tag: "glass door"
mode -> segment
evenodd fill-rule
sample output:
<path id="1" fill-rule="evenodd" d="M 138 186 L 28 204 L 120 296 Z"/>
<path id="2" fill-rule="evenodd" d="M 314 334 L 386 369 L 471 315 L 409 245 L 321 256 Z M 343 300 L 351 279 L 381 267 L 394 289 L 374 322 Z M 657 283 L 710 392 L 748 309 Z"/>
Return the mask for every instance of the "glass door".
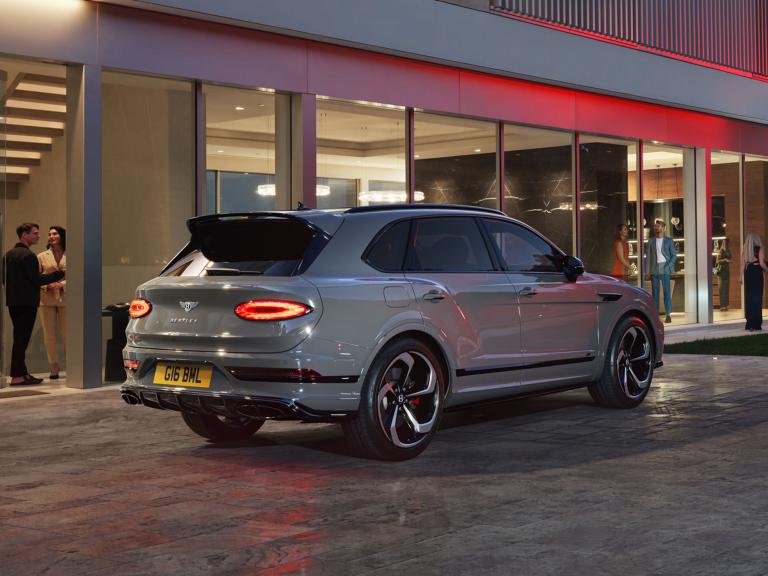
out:
<path id="1" fill-rule="evenodd" d="M 653 294 L 659 313 L 667 324 L 682 324 L 697 322 L 697 287 L 695 249 L 695 164 L 693 149 L 655 144 L 645 144 L 643 151 L 643 237 L 645 245 L 644 287 Z"/>

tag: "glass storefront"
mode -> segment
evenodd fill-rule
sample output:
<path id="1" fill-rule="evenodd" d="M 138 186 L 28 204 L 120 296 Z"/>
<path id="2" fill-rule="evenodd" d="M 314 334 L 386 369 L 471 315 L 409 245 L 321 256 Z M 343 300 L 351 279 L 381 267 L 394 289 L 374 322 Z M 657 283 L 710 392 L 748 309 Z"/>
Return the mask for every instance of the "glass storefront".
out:
<path id="1" fill-rule="evenodd" d="M 499 209 L 499 199 L 496 172 L 496 123 L 427 113 L 415 112 L 414 117 L 414 162 L 415 166 L 414 183 L 414 201 L 439 204 L 458 204 L 473 205 Z"/>
<path id="2" fill-rule="evenodd" d="M 713 317 L 715 321 L 731 320 L 743 317 L 742 300 L 742 292 L 740 280 L 742 252 L 741 208 L 741 178 L 742 168 L 741 155 L 723 152 L 713 151 L 711 155 L 711 224 L 713 287 Z"/>
<path id="3" fill-rule="evenodd" d="M 323 209 L 407 202 L 405 156 L 405 112 L 402 107 L 374 103 L 343 101 L 318 96 L 316 129 L 317 139 L 317 207 Z"/>
<path id="4" fill-rule="evenodd" d="M 15 231 L 18 225 L 25 222 L 39 224 L 40 242 L 30 248 L 37 254 L 46 251 L 50 226 L 67 227 L 67 132 L 66 67 L 28 60 L 0 58 L 0 253 L 4 254 L 19 241 Z M 59 364 L 62 372 L 66 371 L 65 344 L 66 290 L 57 286 L 40 292 L 46 306 L 39 309 L 33 333 L 26 353 L 26 363 L 30 372 L 47 376 L 52 371 L 51 364 Z M 5 303 L 5 291 L 0 291 L 2 347 L 2 374 L 9 375 L 12 340 L 12 327 Z M 68 259 L 79 258 L 78 254 L 67 254 Z"/>
<path id="5" fill-rule="evenodd" d="M 626 282 L 636 284 L 638 280 L 638 260 L 637 193 L 634 187 L 630 195 L 630 173 L 636 171 L 637 157 L 637 142 L 605 138 L 587 135 L 579 135 L 580 219 L 580 255 L 587 269 L 593 272 L 613 276 Z"/>
<path id="6" fill-rule="evenodd" d="M 496 208 L 536 228 L 568 253 L 578 253 L 589 271 L 609 275 L 652 291 L 657 275 L 659 311 L 674 324 L 697 322 L 699 280 L 696 276 L 695 226 L 696 218 L 694 149 L 580 133 L 576 155 L 575 133 L 503 123 L 503 158 L 497 158 L 499 122 L 436 114 L 417 110 L 413 112 L 413 202 L 464 204 Z M 196 130 L 205 141 L 205 195 L 199 213 L 277 210 L 286 205 L 291 190 L 280 190 L 280 174 L 292 165 L 279 154 L 296 134 L 290 126 L 279 122 L 291 109 L 290 97 L 270 90 L 202 85 L 204 126 L 196 126 L 194 82 L 105 71 L 102 76 L 103 305 L 130 300 L 136 286 L 156 275 L 187 239 L 186 220 L 195 215 Z M 38 104 L 7 97 L 0 127 L 0 185 L 3 252 L 15 243 L 15 226 L 22 221 L 39 222 L 43 239 L 52 224 L 66 226 L 66 66 L 0 59 L 0 89 L 14 85 L 46 94 Z M 337 208 L 407 202 L 407 110 L 401 106 L 319 97 L 316 102 L 316 199 L 318 208 Z M 751 231 L 768 241 L 768 158 L 715 151 L 711 155 L 711 241 L 712 305 L 716 322 L 743 317 L 743 299 L 740 278 L 743 236 Z M 49 369 L 41 326 L 37 327 L 27 355 L 34 372 Z M 658 227 L 671 245 L 668 281 L 659 274 L 659 257 L 667 258 L 656 241 Z M 3 308 L 3 371 L 8 374 L 11 336 L 10 322 Z M 104 338 L 111 328 L 104 320 Z M 502 186 L 497 171 L 503 166 Z"/>
<path id="7" fill-rule="evenodd" d="M 768 247 L 768 158 L 766 157 L 748 155 L 744 157 L 744 236 L 751 232 L 759 235 L 764 247 Z M 763 297 L 764 315 L 767 314 L 765 292 L 768 292 L 768 282 L 764 282 L 765 291 Z"/>
<path id="8" fill-rule="evenodd" d="M 156 276 L 167 262 L 180 250 L 188 239 L 186 220 L 194 215 L 195 181 L 194 95 L 192 82 L 187 82 L 104 71 L 102 78 L 102 230 L 102 301 L 104 305 L 131 300 L 138 285 Z M 110 327 L 105 320 L 103 331 L 105 338 L 110 334 Z"/>
<path id="9" fill-rule="evenodd" d="M 573 134 L 568 132 L 538 129 L 506 124 L 504 128 L 504 198 L 503 209 L 507 214 L 532 226 L 542 233 L 567 253 L 574 253 L 573 228 Z"/>
<path id="10" fill-rule="evenodd" d="M 204 85 L 203 90 L 205 109 L 206 188 L 206 202 L 205 213 L 261 211 L 276 210 L 277 195 L 283 193 L 277 186 L 275 176 L 276 159 L 275 132 L 275 95 L 271 91 L 234 88 L 215 85 Z"/>

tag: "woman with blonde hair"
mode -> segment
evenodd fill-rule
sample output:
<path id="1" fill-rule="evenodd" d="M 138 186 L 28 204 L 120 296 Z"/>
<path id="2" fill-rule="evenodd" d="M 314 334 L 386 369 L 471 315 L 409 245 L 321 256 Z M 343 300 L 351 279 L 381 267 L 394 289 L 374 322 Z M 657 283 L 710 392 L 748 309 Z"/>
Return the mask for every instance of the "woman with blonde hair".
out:
<path id="1" fill-rule="evenodd" d="M 765 250 L 759 235 L 750 231 L 747 235 L 742 253 L 744 266 L 743 276 L 745 299 L 745 311 L 746 323 L 745 330 L 753 331 L 762 329 L 762 300 L 764 279 L 762 273 L 768 270 L 765 259 Z"/>
<path id="2" fill-rule="evenodd" d="M 65 281 L 59 281 L 41 287 L 40 310 L 44 336 L 44 341 L 49 363 L 51 367 L 50 380 L 59 379 L 60 366 L 58 352 L 58 334 L 64 342 L 66 332 L 65 313 Z M 38 260 L 41 273 L 48 274 L 56 270 L 66 271 L 66 230 L 60 226 L 51 226 L 49 230 L 47 250 L 38 254 Z"/>

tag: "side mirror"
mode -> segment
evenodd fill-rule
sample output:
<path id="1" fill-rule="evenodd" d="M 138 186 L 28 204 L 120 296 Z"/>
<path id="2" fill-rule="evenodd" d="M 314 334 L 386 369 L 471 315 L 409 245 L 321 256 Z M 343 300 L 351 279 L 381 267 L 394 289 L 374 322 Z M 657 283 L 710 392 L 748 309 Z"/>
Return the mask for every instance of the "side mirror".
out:
<path id="1" fill-rule="evenodd" d="M 585 270 L 582 262 L 579 258 L 572 256 L 565 256 L 563 263 L 563 271 L 567 279 L 572 282 L 575 282 L 578 277 L 584 274 Z"/>

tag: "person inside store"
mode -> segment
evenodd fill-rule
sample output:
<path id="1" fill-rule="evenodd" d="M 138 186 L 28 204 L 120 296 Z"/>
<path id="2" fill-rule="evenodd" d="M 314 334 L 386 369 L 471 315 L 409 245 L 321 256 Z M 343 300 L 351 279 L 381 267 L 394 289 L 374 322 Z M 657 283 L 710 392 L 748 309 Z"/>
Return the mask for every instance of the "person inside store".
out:
<path id="1" fill-rule="evenodd" d="M 762 321 L 763 273 L 768 270 L 765 259 L 765 251 L 760 236 L 753 232 L 747 234 L 742 253 L 744 264 L 743 278 L 744 292 L 744 302 L 746 322 L 745 330 L 752 331 L 758 331 L 762 329 Z"/>
<path id="2" fill-rule="evenodd" d="M 644 257 L 646 261 L 651 283 L 652 295 L 658 310 L 659 306 L 659 283 L 663 291 L 665 316 L 665 323 L 671 323 L 672 298 L 670 291 L 670 277 L 675 268 L 676 252 L 672 239 L 665 235 L 665 222 L 661 219 L 656 219 L 654 223 L 654 234 L 647 242 Z"/>
<path id="3" fill-rule="evenodd" d="M 625 281 L 630 271 L 631 267 L 629 260 L 629 244 L 627 240 L 629 235 L 629 227 L 625 224 L 618 224 L 616 227 L 616 236 L 613 248 L 615 261 L 612 269 L 610 275 L 620 280 Z"/>
<path id="4" fill-rule="evenodd" d="M 716 269 L 719 280 L 719 293 L 720 311 L 728 311 L 729 306 L 730 263 L 732 259 L 732 255 L 729 246 L 729 240 L 726 236 L 721 242 L 719 250 L 716 259 Z"/>
<path id="5" fill-rule="evenodd" d="M 58 352 L 58 340 L 65 342 L 66 327 L 65 320 L 65 279 L 42 286 L 40 290 L 40 309 L 46 352 L 51 369 L 49 379 L 54 380 L 59 378 L 60 368 Z M 66 230 L 60 226 L 51 226 L 48 233 L 48 240 L 47 249 L 37 255 L 41 275 L 48 275 L 58 270 L 66 272 Z"/>
<path id="6" fill-rule="evenodd" d="M 39 225 L 28 222 L 19 225 L 16 230 L 19 242 L 4 255 L 6 302 L 13 326 L 13 340 L 11 360 L 10 385 L 27 384 L 39 384 L 43 380 L 30 375 L 25 362 L 25 355 L 34 325 L 40 300 L 40 287 L 62 280 L 66 274 L 59 269 L 50 274 L 44 275 L 40 273 L 37 258 L 30 248 L 39 242 Z"/>

